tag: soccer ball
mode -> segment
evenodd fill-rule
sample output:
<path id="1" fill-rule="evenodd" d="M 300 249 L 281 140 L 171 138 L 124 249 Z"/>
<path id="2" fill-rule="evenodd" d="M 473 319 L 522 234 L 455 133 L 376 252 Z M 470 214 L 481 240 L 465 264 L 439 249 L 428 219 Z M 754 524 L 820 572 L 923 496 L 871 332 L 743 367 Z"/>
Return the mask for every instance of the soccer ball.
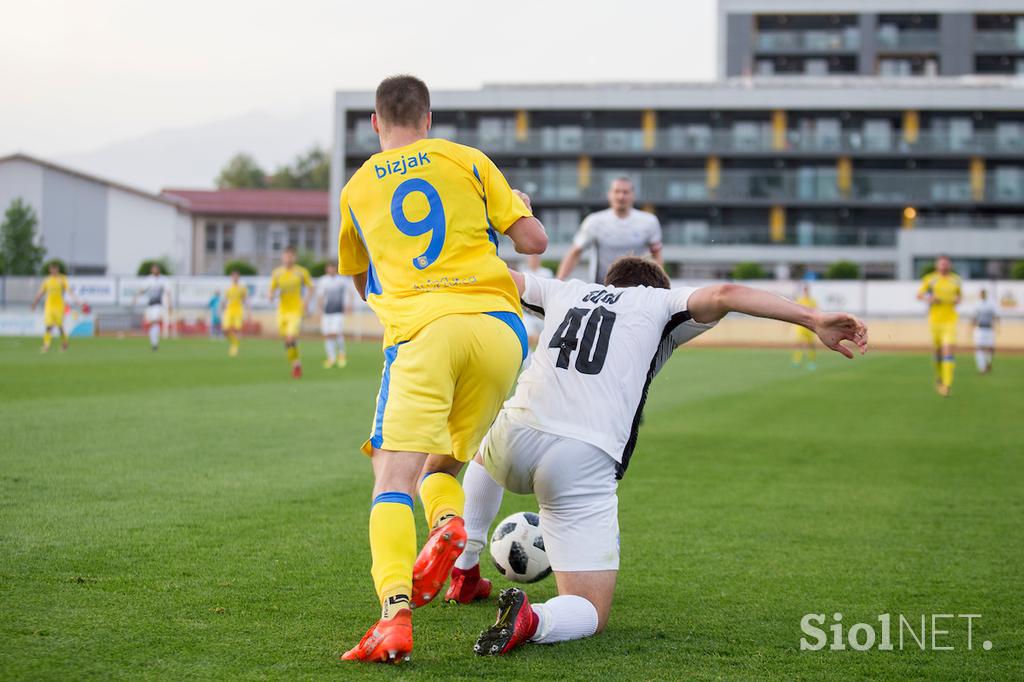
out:
<path id="1" fill-rule="evenodd" d="M 538 581 L 551 574 L 551 568 L 545 549 L 540 527 L 540 516 L 532 512 L 519 512 L 511 515 L 499 523 L 491 537 L 490 550 L 496 568 L 505 577 L 514 582 L 529 583 Z"/>

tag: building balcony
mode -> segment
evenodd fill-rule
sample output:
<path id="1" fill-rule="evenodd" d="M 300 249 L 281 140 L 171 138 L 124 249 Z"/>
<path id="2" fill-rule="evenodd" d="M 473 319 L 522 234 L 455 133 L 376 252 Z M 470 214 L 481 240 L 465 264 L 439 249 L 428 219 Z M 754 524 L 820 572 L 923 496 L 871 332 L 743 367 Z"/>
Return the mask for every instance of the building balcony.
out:
<path id="1" fill-rule="evenodd" d="M 708 226 L 700 223 L 678 224 L 669 223 L 663 227 L 663 243 L 688 246 L 737 245 L 781 245 L 807 247 L 836 246 L 880 248 L 890 248 L 896 245 L 897 228 L 877 228 L 802 224 L 790 225 L 781 239 L 773 239 L 769 226 Z"/>
<path id="2" fill-rule="evenodd" d="M 860 45 L 860 34 L 857 29 L 852 28 L 844 31 L 813 30 L 799 31 L 766 31 L 758 33 L 756 37 L 756 51 L 764 53 L 783 53 L 787 54 L 808 52 L 813 53 L 850 52 L 856 51 Z"/>
<path id="3" fill-rule="evenodd" d="M 633 180 L 640 202 L 660 205 L 753 204 L 757 205 L 820 204 L 835 205 L 860 204 L 892 207 L 940 204 L 962 204 L 987 203 L 999 205 L 1024 205 L 1024 172 L 987 174 L 984 186 L 972 186 L 968 172 L 917 170 L 862 170 L 854 172 L 848 189 L 841 189 L 834 168 L 809 168 L 797 170 L 722 170 L 717 183 L 709 183 L 705 171 L 692 169 L 671 170 L 667 169 L 627 171 L 619 170 L 595 170 L 581 182 L 578 172 L 562 167 L 550 167 L 539 169 L 511 169 L 505 174 L 512 185 L 526 192 L 538 203 L 603 204 L 609 181 L 624 174 Z"/>
<path id="4" fill-rule="evenodd" d="M 1024 32 L 1012 31 L 977 31 L 974 37 L 974 48 L 980 52 L 1024 52 Z"/>
<path id="5" fill-rule="evenodd" d="M 939 31 L 925 30 L 888 30 L 884 27 L 877 32 L 878 47 L 880 51 L 933 52 L 938 50 L 940 43 Z"/>
<path id="6" fill-rule="evenodd" d="M 780 143 L 767 124 L 761 128 L 748 131 L 718 130 L 696 126 L 667 126 L 647 135 L 640 129 L 611 129 L 587 130 L 576 126 L 533 130 L 520 137 L 511 132 L 507 134 L 483 134 L 476 130 L 459 130 L 449 138 L 454 141 L 476 147 L 491 155 L 574 157 L 579 155 L 634 156 L 702 156 L 715 155 L 740 156 L 748 155 L 889 156 L 982 156 L 1016 155 L 1024 153 L 1024 136 L 1016 133 L 979 132 L 968 135 L 921 131 L 913 141 L 908 141 L 894 130 L 886 134 L 871 134 L 858 130 L 804 132 L 789 129 Z M 377 138 L 350 134 L 346 138 L 347 154 L 352 155 L 370 155 L 380 150 Z"/>

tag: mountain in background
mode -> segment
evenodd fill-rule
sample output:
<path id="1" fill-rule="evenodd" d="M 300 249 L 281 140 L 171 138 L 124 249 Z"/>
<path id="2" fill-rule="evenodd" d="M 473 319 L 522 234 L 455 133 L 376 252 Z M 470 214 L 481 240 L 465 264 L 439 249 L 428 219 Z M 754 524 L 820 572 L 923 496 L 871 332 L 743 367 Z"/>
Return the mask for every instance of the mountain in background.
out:
<path id="1" fill-rule="evenodd" d="M 272 172 L 280 165 L 292 162 L 295 157 L 317 143 L 328 147 L 333 137 L 331 130 L 331 111 L 327 106 L 294 113 L 280 114 L 258 111 L 202 125 L 163 130 L 106 145 L 91 151 L 56 155 L 53 160 L 84 172 L 154 192 L 166 187 L 212 188 L 220 170 L 235 153 L 244 152 L 251 154 L 268 172 Z"/>

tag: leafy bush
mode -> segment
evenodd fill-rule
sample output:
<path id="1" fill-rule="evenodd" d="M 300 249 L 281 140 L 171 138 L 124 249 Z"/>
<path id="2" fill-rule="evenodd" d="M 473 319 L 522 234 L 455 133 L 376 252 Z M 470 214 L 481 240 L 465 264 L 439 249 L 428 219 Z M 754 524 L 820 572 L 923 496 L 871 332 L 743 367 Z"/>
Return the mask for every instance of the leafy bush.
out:
<path id="1" fill-rule="evenodd" d="M 239 259 L 227 262 L 224 267 L 224 275 L 230 275 L 237 270 L 241 276 L 254 276 L 258 274 L 257 268 L 247 261 Z"/>
<path id="2" fill-rule="evenodd" d="M 1010 278 L 1017 280 L 1024 280 L 1024 260 L 1020 261 L 1016 261 L 1012 266 L 1010 272 Z"/>
<path id="3" fill-rule="evenodd" d="M 48 260 L 43 266 L 41 270 L 41 275 L 48 275 L 51 264 L 57 265 L 60 273 L 66 275 L 68 271 L 66 263 L 60 259 L 54 258 Z"/>
<path id="4" fill-rule="evenodd" d="M 825 275 L 827 279 L 836 280 L 855 280 L 859 278 L 860 274 L 859 267 L 856 263 L 846 260 L 841 260 L 833 263 L 828 267 Z"/>
<path id="5" fill-rule="evenodd" d="M 753 262 L 738 263 L 733 269 L 732 274 L 732 279 L 737 280 L 747 280 L 766 279 L 770 276 L 759 263 Z"/>
<path id="6" fill-rule="evenodd" d="M 325 274 L 326 270 L 326 266 L 329 261 L 325 260 L 316 261 L 312 266 L 308 268 L 312 277 L 317 278 L 321 277 Z"/>
<path id="7" fill-rule="evenodd" d="M 150 274 L 151 266 L 155 264 L 160 266 L 161 274 L 166 275 L 172 274 L 172 273 L 168 260 L 165 256 L 164 258 L 154 259 L 146 259 L 140 263 L 137 273 L 138 276 L 147 276 Z"/>

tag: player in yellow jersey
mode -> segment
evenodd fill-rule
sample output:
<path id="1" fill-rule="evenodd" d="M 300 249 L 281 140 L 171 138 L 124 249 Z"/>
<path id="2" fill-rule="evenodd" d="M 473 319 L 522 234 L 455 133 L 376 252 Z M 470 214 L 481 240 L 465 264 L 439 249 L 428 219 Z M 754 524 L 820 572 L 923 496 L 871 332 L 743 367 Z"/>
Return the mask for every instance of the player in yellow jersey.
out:
<path id="1" fill-rule="evenodd" d="M 455 476 L 472 456 L 512 387 L 527 348 L 518 292 L 504 262 L 497 255 L 498 233 L 510 237 L 518 253 L 542 253 L 548 245 L 543 226 L 533 216 L 526 197 L 513 191 L 493 162 L 479 150 L 426 136 L 431 123 L 429 93 L 423 82 L 408 75 L 385 79 L 378 88 L 371 123 L 380 138 L 382 152 L 370 157 L 343 188 L 340 198 L 339 273 L 352 276 L 354 284 L 384 325 L 384 368 L 370 438 L 362 448 L 372 459 L 375 481 L 369 522 L 373 580 L 382 609 L 381 619 L 342 659 L 396 663 L 409 657 L 412 649 L 411 607 L 428 603 L 445 584 L 466 537 L 463 520 L 464 492 Z M 417 558 L 413 498 L 418 489 L 432 532 Z"/>
<path id="2" fill-rule="evenodd" d="M 795 326 L 796 344 L 792 361 L 794 366 L 801 367 L 805 358 L 807 362 L 806 366 L 808 370 L 816 370 L 816 335 L 811 331 L 801 326 Z M 809 308 L 817 309 L 818 305 L 816 300 L 811 295 L 809 285 L 803 284 L 801 288 L 801 295 L 797 298 L 796 303 Z"/>
<path id="3" fill-rule="evenodd" d="M 952 271 L 951 262 L 949 256 L 941 255 L 936 262 L 936 271 L 924 276 L 917 297 L 929 303 L 929 322 L 935 353 L 936 387 L 937 392 L 944 397 L 950 395 L 955 367 L 955 348 L 958 319 L 956 308 L 961 299 L 961 278 Z"/>
<path id="4" fill-rule="evenodd" d="M 229 356 L 234 357 L 238 355 L 239 349 L 239 340 L 246 314 L 246 308 L 248 300 L 248 289 L 246 285 L 240 282 L 240 272 L 234 269 L 231 273 L 231 283 L 225 293 L 222 303 L 222 328 L 229 341 Z"/>
<path id="5" fill-rule="evenodd" d="M 48 275 L 41 285 L 32 303 L 32 310 L 35 310 L 40 300 L 45 296 L 44 311 L 44 332 L 41 352 L 47 352 L 51 346 L 53 330 L 57 332 L 61 339 L 61 352 L 66 351 L 68 347 L 68 340 L 63 325 L 66 305 L 65 297 L 75 300 L 74 296 L 70 291 L 67 278 L 61 273 L 59 263 L 51 262 L 48 266 Z"/>
<path id="6" fill-rule="evenodd" d="M 310 274 L 306 268 L 296 263 L 296 249 L 288 245 L 282 255 L 282 265 L 274 269 L 271 276 L 269 295 L 271 302 L 278 294 L 277 323 L 280 336 L 284 339 L 287 357 L 292 366 L 292 376 L 299 379 L 302 373 L 297 341 L 304 313 L 307 309 L 313 290 L 313 284 Z"/>

